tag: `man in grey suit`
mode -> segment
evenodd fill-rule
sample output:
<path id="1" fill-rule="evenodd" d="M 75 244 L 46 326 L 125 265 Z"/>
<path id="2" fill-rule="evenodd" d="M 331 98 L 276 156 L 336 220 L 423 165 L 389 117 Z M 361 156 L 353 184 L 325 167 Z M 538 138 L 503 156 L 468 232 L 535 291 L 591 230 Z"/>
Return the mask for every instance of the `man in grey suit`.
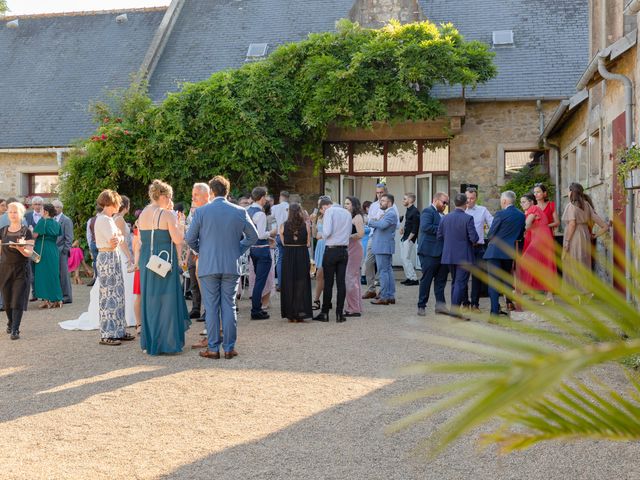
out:
<path id="1" fill-rule="evenodd" d="M 368 225 L 375 229 L 370 240 L 371 244 L 371 251 L 375 255 L 376 263 L 380 278 L 380 298 L 371 302 L 373 304 L 382 305 L 395 304 L 395 281 L 392 266 L 392 256 L 395 251 L 395 233 L 398 222 L 398 215 L 393 207 L 394 203 L 394 199 L 393 195 L 386 193 L 380 197 L 380 213 L 374 218 L 369 218 Z"/>
<path id="2" fill-rule="evenodd" d="M 71 247 L 74 239 L 73 224 L 70 218 L 63 213 L 63 203 L 55 199 L 52 203 L 56 210 L 57 214 L 55 218 L 61 226 L 62 235 L 58 236 L 56 242 L 59 252 L 59 261 L 60 281 L 63 294 L 63 303 L 68 304 L 72 303 L 72 289 L 68 267 L 68 259 Z"/>
<path id="3" fill-rule="evenodd" d="M 222 344 L 225 359 L 231 359 L 237 355 L 235 348 L 237 333 L 237 322 L 235 305 L 240 269 L 240 258 L 258 239 L 258 233 L 246 210 L 227 201 L 230 185 L 229 181 L 221 176 L 216 176 L 209 183 L 214 198 L 212 202 L 195 210 L 186 238 L 189 247 L 198 253 L 198 275 L 202 297 L 205 308 L 205 319 L 208 336 L 208 348 L 200 352 L 201 357 L 219 360 L 220 356 L 219 348 Z M 220 336 L 220 321 L 222 323 L 223 337 Z"/>

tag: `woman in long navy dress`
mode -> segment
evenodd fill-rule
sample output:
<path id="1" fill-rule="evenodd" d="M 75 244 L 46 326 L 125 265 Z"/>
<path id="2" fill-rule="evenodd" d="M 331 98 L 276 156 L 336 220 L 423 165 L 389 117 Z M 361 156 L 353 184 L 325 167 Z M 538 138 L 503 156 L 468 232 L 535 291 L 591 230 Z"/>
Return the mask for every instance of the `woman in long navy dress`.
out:
<path id="1" fill-rule="evenodd" d="M 171 186 L 159 180 L 154 180 L 149 189 L 151 204 L 144 209 L 138 220 L 141 243 L 139 258 L 141 291 L 141 330 L 140 339 L 142 349 L 151 355 L 182 352 L 185 341 L 185 333 L 191 324 L 180 281 L 181 269 L 177 246 L 182 245 L 184 234 L 184 225 L 179 222 L 177 215 L 171 208 L 173 191 Z M 151 254 L 158 255 L 162 252 L 162 258 L 171 262 L 172 266 L 171 270 L 164 278 L 146 267 Z"/>

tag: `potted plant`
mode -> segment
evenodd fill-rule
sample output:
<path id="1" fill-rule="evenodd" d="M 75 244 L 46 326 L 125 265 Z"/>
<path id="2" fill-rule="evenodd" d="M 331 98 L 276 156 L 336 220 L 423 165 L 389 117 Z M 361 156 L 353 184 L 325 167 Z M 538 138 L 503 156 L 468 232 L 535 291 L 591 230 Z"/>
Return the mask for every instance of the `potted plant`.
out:
<path id="1" fill-rule="evenodd" d="M 620 161 L 617 170 L 618 180 L 623 184 L 626 189 L 635 189 L 640 188 L 640 147 L 634 144 L 627 150 L 621 150 Z"/>

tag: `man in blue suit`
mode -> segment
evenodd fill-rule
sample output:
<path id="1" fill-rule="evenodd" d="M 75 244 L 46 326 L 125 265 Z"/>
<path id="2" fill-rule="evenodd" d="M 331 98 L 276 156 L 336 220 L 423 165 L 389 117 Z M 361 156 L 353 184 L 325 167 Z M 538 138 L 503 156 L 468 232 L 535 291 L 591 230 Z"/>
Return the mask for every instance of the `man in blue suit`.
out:
<path id="1" fill-rule="evenodd" d="M 445 209 L 449 202 L 449 198 L 447 194 L 440 192 L 434 195 L 432 204 L 421 212 L 418 240 L 418 254 L 422 271 L 422 276 L 420 280 L 418 306 L 418 316 L 426 316 L 425 309 L 428 301 L 432 283 L 434 283 L 434 291 L 436 299 L 435 313 L 448 313 L 444 293 L 448 272 L 448 266 L 440 264 L 443 248 L 443 242 L 437 238 L 438 228 Z"/>
<path id="2" fill-rule="evenodd" d="M 498 276 L 499 270 L 511 277 L 514 255 L 515 243 L 523 238 L 525 226 L 525 215 L 514 206 L 516 198 L 515 192 L 506 191 L 501 194 L 501 211 L 497 212 L 488 234 L 489 244 L 483 258 L 487 261 L 490 275 L 494 283 L 503 283 L 508 290 L 513 289 L 513 281 L 505 282 Z M 499 292 L 494 285 L 489 285 L 489 294 L 491 301 L 491 315 L 508 314 L 500 309 L 499 300 Z M 507 298 L 507 304 L 511 303 Z"/>
<path id="3" fill-rule="evenodd" d="M 470 271 L 469 267 L 474 263 L 473 245 L 479 241 L 479 237 L 475 227 L 473 217 L 465 213 L 467 201 L 466 194 L 460 193 L 455 196 L 454 200 L 455 210 L 442 219 L 438 228 L 437 239 L 443 241 L 443 248 L 441 262 L 448 265 L 452 278 L 451 312 L 455 316 L 459 316 L 460 307 L 467 298 Z"/>
<path id="4" fill-rule="evenodd" d="M 246 210 L 227 201 L 230 185 L 229 181 L 221 176 L 216 176 L 208 183 L 215 198 L 212 202 L 195 210 L 186 238 L 189 247 L 199 254 L 198 274 L 202 296 L 205 307 L 205 318 L 208 335 L 208 348 L 200 352 L 200 356 L 213 359 L 220 358 L 219 348 L 222 343 L 225 359 L 231 359 L 238 354 L 234 349 L 237 333 L 236 327 L 237 323 L 235 304 L 240 268 L 240 258 L 249 247 L 258 241 L 257 231 Z M 223 338 L 220 337 L 220 322 L 222 322 Z"/>
<path id="5" fill-rule="evenodd" d="M 395 210 L 392 208 L 394 204 L 394 199 L 393 195 L 386 193 L 380 197 L 380 213 L 377 218 L 369 219 L 368 225 L 375 229 L 370 240 L 371 244 L 371 251 L 375 255 L 376 263 L 380 279 L 380 298 L 371 302 L 372 304 L 381 305 L 395 304 L 395 281 L 392 266 L 392 256 L 395 251 L 395 232 L 399 220 Z"/>

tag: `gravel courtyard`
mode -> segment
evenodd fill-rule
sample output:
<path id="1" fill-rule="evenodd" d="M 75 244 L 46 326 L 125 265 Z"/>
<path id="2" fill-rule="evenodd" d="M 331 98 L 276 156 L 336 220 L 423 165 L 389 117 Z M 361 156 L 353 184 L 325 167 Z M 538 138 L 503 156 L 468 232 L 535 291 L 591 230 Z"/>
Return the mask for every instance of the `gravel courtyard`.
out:
<path id="1" fill-rule="evenodd" d="M 206 360 L 188 348 L 181 355 L 152 357 L 142 353 L 136 341 L 113 347 L 98 346 L 98 332 L 64 332 L 56 322 L 77 317 L 88 305 L 89 287 L 74 286 L 75 303 L 60 310 L 31 310 L 25 314 L 20 341 L 10 341 L 7 334 L 0 337 L 0 479 L 209 479 L 563 479 L 639 479 L 640 446 L 626 443 L 586 442 L 575 444 L 548 444 L 503 457 L 491 449 L 479 450 L 477 434 L 465 437 L 433 461 L 415 455 L 411 450 L 445 420 L 444 415 L 396 435 L 385 435 L 385 426 L 417 409 L 419 404 L 397 407 L 388 403 L 395 396 L 435 380 L 397 375 L 397 368 L 415 361 L 439 361 L 464 358 L 463 354 L 430 345 L 416 337 L 434 332 L 434 325 L 444 320 L 429 311 L 426 319 L 415 316 L 416 287 L 398 286 L 398 305 L 390 306 L 365 305 L 365 316 L 345 322 L 290 324 L 279 318 L 278 297 L 273 298 L 270 321 L 249 321 L 247 299 L 241 300 L 237 349 L 240 355 L 232 360 Z M 196 322 L 188 333 L 187 346 L 199 340 L 203 324 Z"/>

